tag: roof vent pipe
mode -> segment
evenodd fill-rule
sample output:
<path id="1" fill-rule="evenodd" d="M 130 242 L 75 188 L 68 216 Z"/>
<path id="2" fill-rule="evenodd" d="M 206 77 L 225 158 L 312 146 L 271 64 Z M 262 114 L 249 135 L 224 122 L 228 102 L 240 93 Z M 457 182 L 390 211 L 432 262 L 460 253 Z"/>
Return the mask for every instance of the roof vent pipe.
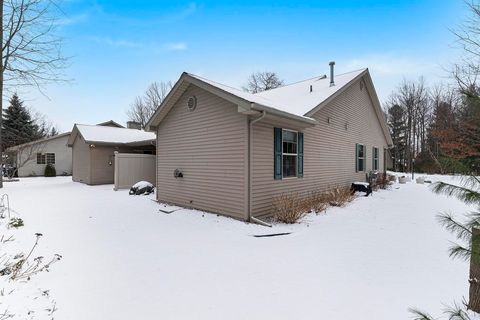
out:
<path id="1" fill-rule="evenodd" d="M 334 69 L 335 61 L 331 61 L 330 63 L 329 61 L 330 69 L 330 86 L 334 86 L 335 85 L 334 78 Z"/>
<path id="2" fill-rule="evenodd" d="M 311 84 L 310 86 L 310 92 L 314 91 L 313 90 L 313 86 Z"/>

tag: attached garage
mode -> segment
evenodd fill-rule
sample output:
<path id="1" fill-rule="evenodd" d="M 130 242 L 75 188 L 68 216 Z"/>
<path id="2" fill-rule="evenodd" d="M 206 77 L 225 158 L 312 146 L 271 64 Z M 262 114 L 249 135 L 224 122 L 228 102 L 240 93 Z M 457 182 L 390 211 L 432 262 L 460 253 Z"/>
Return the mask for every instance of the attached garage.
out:
<path id="1" fill-rule="evenodd" d="M 75 124 L 68 142 L 68 146 L 72 148 L 72 180 L 92 185 L 107 184 L 114 184 L 115 153 L 138 154 L 155 154 L 156 150 L 155 145 L 156 134 L 150 132 L 146 132 L 142 130 L 101 125 L 87 125 Z"/>

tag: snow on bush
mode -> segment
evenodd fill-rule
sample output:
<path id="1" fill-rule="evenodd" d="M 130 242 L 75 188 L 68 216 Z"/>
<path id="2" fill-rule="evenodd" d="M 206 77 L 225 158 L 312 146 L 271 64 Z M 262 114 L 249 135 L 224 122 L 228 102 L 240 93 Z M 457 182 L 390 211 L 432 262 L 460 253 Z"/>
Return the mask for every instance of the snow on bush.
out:
<path id="1" fill-rule="evenodd" d="M 142 181 L 138 182 L 131 187 L 129 193 L 131 195 L 146 195 L 150 194 L 154 192 L 154 185 L 146 181 Z"/>
<path id="2" fill-rule="evenodd" d="M 134 188 L 140 189 L 144 188 L 149 187 L 154 187 L 152 183 L 145 181 L 141 181 L 136 183 L 131 187 Z"/>

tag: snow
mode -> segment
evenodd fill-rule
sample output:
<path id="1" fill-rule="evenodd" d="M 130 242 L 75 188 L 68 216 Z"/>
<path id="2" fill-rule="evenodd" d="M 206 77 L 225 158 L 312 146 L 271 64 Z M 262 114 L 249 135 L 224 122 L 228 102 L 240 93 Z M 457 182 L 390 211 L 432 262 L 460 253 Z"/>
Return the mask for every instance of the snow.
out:
<path id="1" fill-rule="evenodd" d="M 468 263 L 450 259 L 447 252 L 452 236 L 437 223 L 436 215 L 445 210 L 459 215 L 474 209 L 454 199 L 432 193 L 428 186 L 412 182 L 402 185 L 396 184 L 389 190 L 374 192 L 372 197 L 359 197 L 344 208 L 329 208 L 325 214 L 308 214 L 301 223 L 293 225 L 275 224 L 271 229 L 195 210 L 178 208 L 168 214 L 159 210 L 167 207 L 154 202 L 154 196 L 130 197 L 127 190 L 113 191 L 113 185 L 91 186 L 72 182 L 70 177 L 26 178 L 5 185 L 3 192 L 9 193 L 12 209 L 26 222 L 24 227 L 3 232 L 15 234 L 14 245 L 29 250 L 36 232 L 44 233 L 36 254 L 50 257 L 57 252 L 64 257 L 46 273 L 39 274 L 26 283 L 15 283 L 21 298 L 8 302 L 14 311 L 28 302 L 46 307 L 54 300 L 58 309 L 54 314 L 55 319 L 316 319 L 411 319 L 408 308 L 416 307 L 438 316 L 445 305 L 468 296 Z M 50 300 L 34 299 L 40 290 L 49 290 Z M 254 237 L 254 235 L 288 232 L 292 234 L 273 237 Z M 427 176 L 434 181 L 441 179 L 451 182 L 451 177 Z M 43 313 L 37 312 L 38 319 L 51 319 Z"/>
<path id="2" fill-rule="evenodd" d="M 151 132 L 146 132 L 142 130 L 133 129 L 125 128 L 121 128 L 106 126 L 93 125 L 89 125 L 75 124 L 84 139 L 87 143 L 99 143 L 101 142 L 106 143 L 125 144 L 139 142 L 143 142 L 154 141 L 156 137 L 155 133 Z"/>
<path id="3" fill-rule="evenodd" d="M 264 98 L 275 103 L 280 103 L 287 106 L 283 108 L 280 106 L 280 110 L 298 115 L 305 115 L 311 110 L 316 107 L 356 78 L 368 69 L 362 69 L 346 73 L 335 75 L 334 79 L 335 85 L 330 87 L 330 77 L 322 76 L 313 78 L 287 85 L 255 94 L 256 96 Z M 312 88 L 312 92 L 310 92 L 310 85 Z"/>
<path id="4" fill-rule="evenodd" d="M 366 186 L 367 188 L 369 185 L 369 183 L 365 182 L 356 181 L 358 182 L 353 182 L 353 184 Z"/>
<path id="5" fill-rule="evenodd" d="M 251 103 L 255 103 L 265 107 L 271 108 L 297 116 L 311 121 L 316 121 L 312 118 L 310 118 L 296 112 L 289 112 L 293 110 L 281 101 L 274 101 L 256 94 L 254 94 L 237 89 L 205 78 L 189 73 L 188 75 L 208 84 L 238 97 Z"/>
<path id="6" fill-rule="evenodd" d="M 189 73 L 190 76 L 202 81 L 245 100 L 251 103 L 255 103 L 300 117 L 311 120 L 314 120 L 306 116 L 307 113 L 330 97 L 360 75 L 368 70 L 366 69 L 361 69 L 356 71 L 335 75 L 335 86 L 330 86 L 330 79 L 325 75 L 316 77 L 284 86 L 254 94 L 247 92 L 194 75 Z M 310 93 L 310 85 L 313 89 Z"/>
<path id="7" fill-rule="evenodd" d="M 136 188 L 140 189 L 148 187 L 153 187 L 153 184 L 149 183 L 151 182 L 144 181 L 140 181 L 136 183 L 132 186 L 132 188 Z"/>

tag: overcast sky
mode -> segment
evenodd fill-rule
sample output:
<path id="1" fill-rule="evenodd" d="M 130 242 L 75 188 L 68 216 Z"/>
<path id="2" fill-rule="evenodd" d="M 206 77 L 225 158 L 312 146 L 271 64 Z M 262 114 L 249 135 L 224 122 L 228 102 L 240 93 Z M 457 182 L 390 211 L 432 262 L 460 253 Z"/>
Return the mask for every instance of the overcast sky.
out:
<path id="1" fill-rule="evenodd" d="M 65 71 L 72 83 L 51 85 L 45 88 L 46 97 L 32 89 L 18 92 L 28 106 L 44 114 L 63 131 L 69 131 L 74 123 L 93 124 L 111 119 L 123 123 L 127 120 L 125 113 L 132 101 L 154 81 L 176 81 L 183 70 L 236 87 L 241 87 L 251 72 L 268 70 L 275 71 L 288 83 L 328 73 L 328 62 L 335 59 L 337 73 L 368 67 L 382 103 L 403 78 L 416 79 L 423 75 L 429 84 L 445 80 L 447 67 L 456 60 L 459 53 L 454 47 L 454 39 L 448 28 L 458 27 L 466 13 L 463 0 L 348 1 L 344 0 L 311 2 L 287 1 L 217 1 L 186 2 L 176 1 L 95 1 L 67 0 L 63 5 L 65 16 L 61 18 L 60 34 L 65 39 L 64 50 L 66 56 L 71 56 L 70 65 Z"/>

